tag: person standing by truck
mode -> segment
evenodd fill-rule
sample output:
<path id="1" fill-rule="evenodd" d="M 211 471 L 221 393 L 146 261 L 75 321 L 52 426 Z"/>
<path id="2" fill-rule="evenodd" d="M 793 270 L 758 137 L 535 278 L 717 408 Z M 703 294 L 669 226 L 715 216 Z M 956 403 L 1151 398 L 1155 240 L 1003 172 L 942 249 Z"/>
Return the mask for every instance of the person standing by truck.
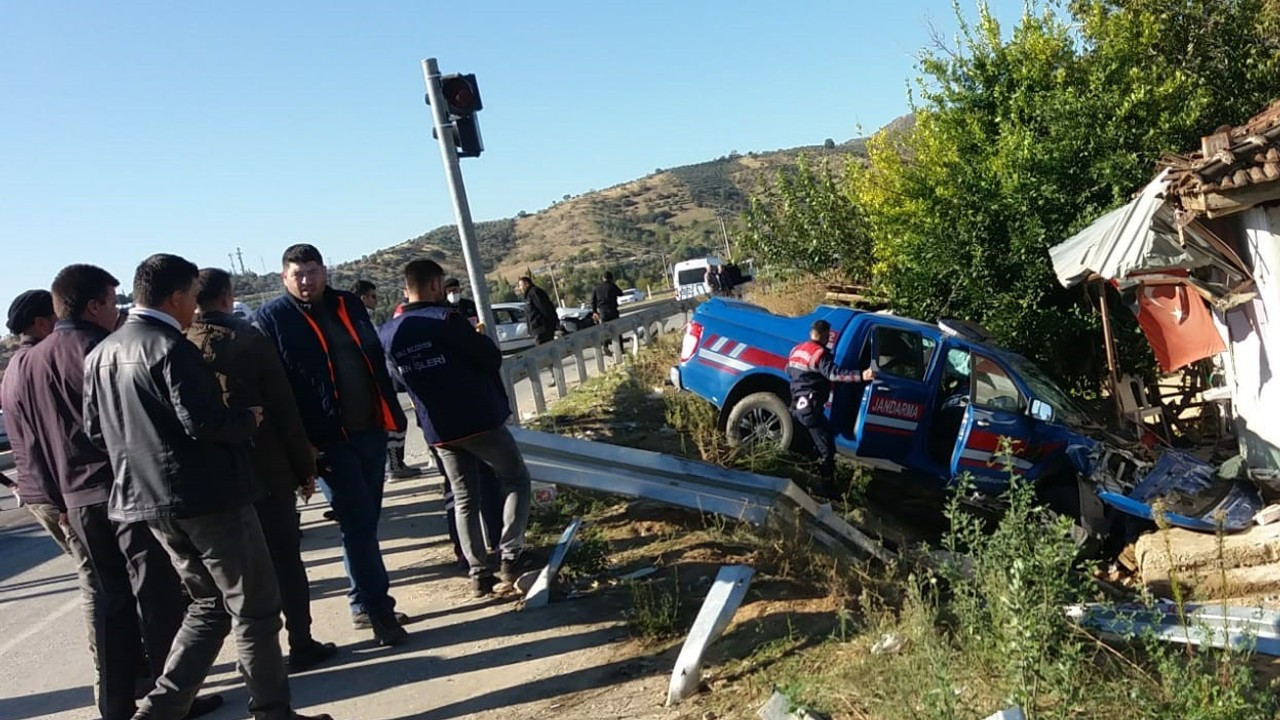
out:
<path id="1" fill-rule="evenodd" d="M 831 328 L 829 322 L 819 319 L 812 324 L 808 340 L 794 347 L 788 357 L 787 370 L 790 381 L 791 403 L 790 412 L 797 422 L 807 429 L 820 459 L 820 482 L 816 492 L 820 495 L 833 498 L 836 493 L 834 474 L 836 451 L 833 432 L 824 410 L 830 396 L 832 383 L 846 383 L 869 382 L 875 378 L 875 372 L 870 369 L 860 371 L 843 371 L 837 368 L 828 349 Z"/>

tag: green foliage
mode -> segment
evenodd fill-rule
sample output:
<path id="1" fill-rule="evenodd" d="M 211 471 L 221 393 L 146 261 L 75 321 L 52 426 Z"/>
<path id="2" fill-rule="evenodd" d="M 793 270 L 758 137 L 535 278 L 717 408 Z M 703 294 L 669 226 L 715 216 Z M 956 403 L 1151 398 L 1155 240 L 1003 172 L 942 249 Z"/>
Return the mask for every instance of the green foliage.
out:
<path id="1" fill-rule="evenodd" d="M 947 514 L 952 526 L 943 543 L 955 558 L 966 552 L 970 562 L 946 565 L 943 572 L 953 593 L 950 608 L 955 618 L 956 641 L 995 665 L 991 669 L 1000 678 L 1008 703 L 1026 708 L 1037 708 L 1045 697 L 1070 704 L 1078 701 L 1084 688 L 1077 682 L 1088 657 L 1062 608 L 1085 599 L 1076 566 L 1076 548 L 1070 537 L 1070 518 L 1056 518 L 1045 508 L 1037 504 L 1033 484 L 1010 472 L 1010 487 L 1004 497 L 1009 507 L 992 533 L 982 520 L 966 511 L 960 500 L 971 490 L 966 479 L 961 481 L 948 506 Z M 1001 451 L 1006 458 L 1012 455 L 1006 442 Z"/>
<path id="2" fill-rule="evenodd" d="M 608 569 L 610 562 L 610 544 L 599 532 L 587 529 L 580 531 L 576 540 L 566 558 L 562 572 L 567 579 L 587 579 L 594 578 L 602 574 Z"/>
<path id="3" fill-rule="evenodd" d="M 1036 359 L 1052 373 L 1083 389 L 1100 374 L 1098 347 L 1098 320 L 1077 290 L 1063 290 L 1053 276 L 1047 250 L 1125 199 L 1153 176 L 1158 155 L 1198 146 L 1198 138 L 1223 123 L 1240 123 L 1280 93 L 1280 6 L 1263 0 L 1079 0 L 1062 4 L 1031 3 L 1012 32 L 1006 32 L 982 4 L 973 23 L 957 12 L 961 27 L 955 47 L 935 46 L 922 52 L 915 89 L 915 126 L 883 134 L 868 143 L 869 163 L 844 184 L 811 182 L 789 196 L 774 190 L 756 199 L 753 210 L 757 248 L 778 242 L 790 246 L 771 250 L 770 260 L 811 273 L 833 258 L 848 278 L 865 273 L 861 254 L 842 253 L 829 245 L 857 235 L 802 221 L 811 207 L 833 208 L 844 199 L 858 209 L 845 211 L 873 241 L 874 280 L 900 313 L 928 319 L 954 315 L 984 323 L 1007 345 Z M 1150 365 L 1150 353 L 1136 331 L 1121 334 L 1123 357 Z M 789 231 L 786 218 L 800 218 L 790 225 L 818 232 Z M 803 212 L 787 209 L 798 200 Z"/>
<path id="4" fill-rule="evenodd" d="M 872 247 L 861 208 L 849 194 L 849 182 L 825 159 L 816 168 L 802 155 L 794 168 L 779 172 L 772 186 L 753 198 L 746 214 L 746 231 L 740 239 L 740 248 L 762 261 L 819 276 L 827 276 L 834 270 L 851 280 L 865 282 L 871 279 Z"/>
<path id="5" fill-rule="evenodd" d="M 633 580 L 629 582 L 631 605 L 624 613 L 630 630 L 634 636 L 650 640 L 660 640 L 677 636 L 680 631 L 680 607 L 678 575 L 676 575 L 670 587 L 658 581 Z"/>

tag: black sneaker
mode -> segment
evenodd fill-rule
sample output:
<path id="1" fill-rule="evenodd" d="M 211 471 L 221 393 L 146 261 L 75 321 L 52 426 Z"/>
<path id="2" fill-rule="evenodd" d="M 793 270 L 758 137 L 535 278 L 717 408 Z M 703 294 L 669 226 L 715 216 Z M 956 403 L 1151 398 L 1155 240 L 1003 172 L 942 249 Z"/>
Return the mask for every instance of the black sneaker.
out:
<path id="1" fill-rule="evenodd" d="M 384 617 L 371 616 L 370 621 L 376 641 L 379 646 L 396 646 L 407 640 L 408 634 L 401 625 L 400 618 L 392 614 Z"/>
<path id="2" fill-rule="evenodd" d="M 421 468 L 410 466 L 401 466 L 390 471 L 390 477 L 393 479 L 404 479 L 422 476 L 424 472 Z"/>
<path id="3" fill-rule="evenodd" d="M 471 577 L 472 596 L 476 598 L 482 598 L 492 593 L 496 584 L 496 580 L 494 576 L 489 574 L 475 576 Z"/>
<path id="4" fill-rule="evenodd" d="M 333 643 L 322 643 L 311 639 L 309 642 L 300 646 L 291 647 L 288 659 L 288 665 L 290 672 L 302 672 L 314 668 L 337 654 L 337 646 Z"/>
<path id="5" fill-rule="evenodd" d="M 507 584 L 514 585 L 517 579 L 530 569 L 527 557 L 522 554 L 512 559 L 502 559 L 497 575 L 498 579 Z"/>
<path id="6" fill-rule="evenodd" d="M 183 720 L 192 720 L 213 712 L 221 707 L 225 703 L 221 695 L 214 694 L 197 697 L 193 702 Z"/>
<path id="7" fill-rule="evenodd" d="M 352 617 L 354 629 L 361 630 L 374 629 L 374 625 L 370 617 L 367 613 L 357 613 Z M 409 619 L 405 613 L 395 612 L 394 616 L 396 624 L 403 625 L 407 623 Z"/>

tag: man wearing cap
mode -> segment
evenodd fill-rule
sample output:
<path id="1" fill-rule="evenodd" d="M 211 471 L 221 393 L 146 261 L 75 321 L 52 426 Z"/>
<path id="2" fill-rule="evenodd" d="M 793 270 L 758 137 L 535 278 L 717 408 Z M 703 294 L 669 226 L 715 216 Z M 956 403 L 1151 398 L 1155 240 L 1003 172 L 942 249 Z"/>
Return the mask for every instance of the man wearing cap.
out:
<path id="1" fill-rule="evenodd" d="M 6 427 L 12 447 L 17 478 L 17 495 L 43 528 L 50 534 L 64 552 L 71 553 L 62 524 L 65 520 L 63 500 L 51 468 L 29 455 L 23 423 L 18 421 L 19 410 L 18 391 L 29 351 L 52 332 L 56 320 L 51 292 L 44 290 L 27 290 L 13 300 L 8 310 L 7 328 L 20 339 L 19 348 L 11 359 L 0 382 L 0 407 L 6 411 Z"/>
<path id="2" fill-rule="evenodd" d="M 479 321 L 478 307 L 474 301 L 461 295 L 460 282 L 458 278 L 450 277 L 445 281 L 444 286 L 448 303 L 453 306 L 468 320 L 474 324 Z"/>

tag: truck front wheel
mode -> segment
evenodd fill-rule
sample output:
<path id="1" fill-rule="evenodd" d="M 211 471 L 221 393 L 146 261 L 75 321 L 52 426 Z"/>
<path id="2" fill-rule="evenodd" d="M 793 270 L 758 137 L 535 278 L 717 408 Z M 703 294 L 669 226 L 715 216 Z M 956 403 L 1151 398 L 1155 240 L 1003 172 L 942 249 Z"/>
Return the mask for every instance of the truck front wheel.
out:
<path id="1" fill-rule="evenodd" d="M 743 397 L 731 409 L 726 420 L 726 435 L 730 446 L 751 445 L 757 444 L 777 447 L 780 451 L 790 449 L 794 438 L 794 421 L 784 400 L 772 392 L 758 392 Z"/>

